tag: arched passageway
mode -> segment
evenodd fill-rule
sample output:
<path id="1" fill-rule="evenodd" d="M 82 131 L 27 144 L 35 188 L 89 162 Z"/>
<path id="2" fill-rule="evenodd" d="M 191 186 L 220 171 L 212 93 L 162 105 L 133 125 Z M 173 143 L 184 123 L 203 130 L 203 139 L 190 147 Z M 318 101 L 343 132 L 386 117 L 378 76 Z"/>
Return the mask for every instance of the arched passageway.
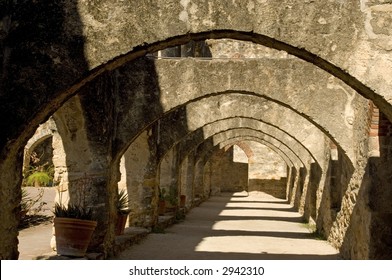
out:
<path id="1" fill-rule="evenodd" d="M 120 158 L 134 140 L 150 127 L 148 138 L 150 156 L 155 157 L 159 144 L 160 126 L 157 122 L 169 111 L 191 103 L 200 105 L 204 96 L 211 102 L 235 102 L 243 105 L 242 112 L 233 105 L 223 118 L 244 117 L 251 118 L 260 113 L 260 108 L 251 114 L 246 109 L 256 103 L 267 106 L 265 115 L 276 116 L 271 123 L 299 141 L 317 162 L 296 170 L 294 180 L 311 188 L 311 195 L 302 199 L 298 206 L 313 205 L 309 211 L 320 229 L 349 258 L 376 258 L 389 256 L 391 249 L 384 241 L 389 239 L 391 225 L 384 219 L 391 211 L 388 201 L 392 194 L 388 182 L 390 170 L 380 167 L 389 161 L 389 124 L 392 114 L 389 102 L 391 83 L 386 75 L 392 67 L 387 55 L 391 35 L 370 18 L 382 19 L 390 14 L 381 3 L 375 4 L 365 1 L 361 5 L 355 1 L 340 3 L 301 3 L 295 6 L 289 0 L 279 3 L 244 1 L 240 3 L 216 1 L 208 6 L 201 0 L 190 3 L 178 2 L 167 8 L 165 1 L 157 1 L 155 9 L 144 9 L 149 13 L 137 13 L 133 3 L 112 3 L 108 1 L 97 2 L 98 9 L 81 2 L 68 1 L 43 7 L 39 2 L 20 7 L 18 3 L 7 3 L 4 9 L 1 51 L 3 62 L 1 81 L 1 138 L 0 182 L 2 197 L 0 258 L 17 258 L 17 231 L 23 149 L 39 124 L 55 112 L 67 156 L 66 166 L 70 177 L 88 173 L 92 178 L 90 202 L 100 219 L 94 243 L 106 255 L 111 255 L 114 242 L 112 217 L 114 212 Z M 181 61 L 137 59 L 147 54 L 191 41 L 226 38 L 248 41 L 286 52 L 311 64 L 288 58 L 280 61 L 266 58 L 263 62 L 219 62 Z M 326 134 L 318 137 L 307 131 L 308 125 L 298 125 L 299 115 Z M 155 162 L 151 173 L 143 178 L 154 188 L 159 186 L 154 178 L 159 162 Z M 190 132 L 198 129 L 196 113 L 187 124 Z M 379 117 L 373 109 L 373 103 L 381 110 Z M 278 122 L 283 115 L 291 122 Z M 114 11 L 111 17 L 102 16 L 108 11 Z M 194 107 L 195 111 L 206 110 L 202 107 Z M 195 149 L 195 153 L 201 149 L 200 143 Z M 178 69 L 169 73 L 170 66 Z M 370 105 L 363 97 L 373 100 Z M 238 75 L 238 68 L 246 74 Z M 308 204 L 307 199 L 317 202 Z M 357 236 L 358 231 L 367 233 Z"/>

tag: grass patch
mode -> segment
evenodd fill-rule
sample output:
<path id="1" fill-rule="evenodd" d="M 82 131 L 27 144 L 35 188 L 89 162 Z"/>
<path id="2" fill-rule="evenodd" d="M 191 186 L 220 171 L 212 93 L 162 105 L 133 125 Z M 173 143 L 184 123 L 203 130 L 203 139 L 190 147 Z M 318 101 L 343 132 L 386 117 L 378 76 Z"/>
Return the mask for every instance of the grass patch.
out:
<path id="1" fill-rule="evenodd" d="M 311 237 L 317 240 L 326 240 L 326 239 L 323 233 L 317 230 L 316 224 L 310 223 L 303 222 L 302 226 L 309 230 L 310 234 L 311 232 Z"/>

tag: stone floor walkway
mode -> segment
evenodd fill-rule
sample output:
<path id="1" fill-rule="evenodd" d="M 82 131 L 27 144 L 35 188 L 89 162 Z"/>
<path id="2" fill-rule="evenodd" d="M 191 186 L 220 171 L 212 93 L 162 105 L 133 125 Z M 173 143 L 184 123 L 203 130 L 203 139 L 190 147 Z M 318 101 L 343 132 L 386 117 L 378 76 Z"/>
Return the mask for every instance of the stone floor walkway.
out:
<path id="1" fill-rule="evenodd" d="M 184 221 L 167 228 L 163 234 L 151 233 L 138 244 L 133 245 L 118 255 L 115 259 L 136 259 L 141 260 L 146 259 L 171 260 L 176 259 L 187 260 L 210 259 L 274 259 L 340 259 L 337 251 L 325 241 L 317 239 L 302 222 L 301 216 L 284 200 L 274 198 L 265 194 L 257 193 L 238 193 L 234 195 L 224 194 L 220 196 L 215 196 L 200 206 L 191 210 Z"/>

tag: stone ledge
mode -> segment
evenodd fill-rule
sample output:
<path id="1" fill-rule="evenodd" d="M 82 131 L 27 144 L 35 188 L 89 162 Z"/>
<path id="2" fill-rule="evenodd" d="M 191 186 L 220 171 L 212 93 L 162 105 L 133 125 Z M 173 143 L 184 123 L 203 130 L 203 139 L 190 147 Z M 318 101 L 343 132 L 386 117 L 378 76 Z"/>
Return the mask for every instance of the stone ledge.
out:
<path id="1" fill-rule="evenodd" d="M 129 227 L 124 229 L 124 234 L 115 237 L 114 254 L 116 255 L 118 254 L 132 245 L 137 243 L 141 241 L 143 238 L 147 236 L 150 231 L 149 230 L 145 228 L 135 227 Z"/>
<path id="2" fill-rule="evenodd" d="M 114 251 L 115 256 L 131 246 L 138 243 L 150 233 L 149 229 L 138 227 L 129 227 L 124 229 L 124 235 L 116 236 L 115 238 Z M 87 253 L 85 257 L 72 257 L 57 255 L 55 251 L 54 252 L 39 256 L 33 259 L 38 260 L 103 260 L 105 256 L 101 253 Z M 163 229 L 168 227 L 175 222 L 175 217 L 173 213 L 167 213 L 163 216 L 159 216 L 157 227 Z"/>

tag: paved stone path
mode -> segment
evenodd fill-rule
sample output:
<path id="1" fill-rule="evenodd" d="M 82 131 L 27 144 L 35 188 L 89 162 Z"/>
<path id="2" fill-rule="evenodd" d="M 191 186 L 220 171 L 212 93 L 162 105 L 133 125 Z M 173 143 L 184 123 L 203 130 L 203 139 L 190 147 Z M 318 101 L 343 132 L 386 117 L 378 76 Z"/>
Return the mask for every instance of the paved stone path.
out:
<path id="1" fill-rule="evenodd" d="M 191 210 L 188 214 L 185 221 L 167 228 L 164 234 L 152 233 L 139 244 L 134 245 L 117 256 L 116 259 L 157 259 L 168 260 L 179 259 L 183 260 L 214 259 L 339 259 L 338 252 L 324 240 L 316 240 L 309 230 L 302 222 L 301 216 L 284 200 L 274 198 L 265 194 L 257 193 L 238 193 L 233 196 L 226 194 L 215 196 L 200 206 Z"/>
<path id="2" fill-rule="evenodd" d="M 49 223 L 42 224 L 38 226 L 33 226 L 33 227 L 21 230 L 18 237 L 19 241 L 18 249 L 20 253 L 19 258 L 21 260 L 31 260 L 37 257 L 42 255 L 53 254 L 52 250 L 50 246 L 50 241 L 52 237 L 52 232 L 53 224 L 48 222 Z"/>

